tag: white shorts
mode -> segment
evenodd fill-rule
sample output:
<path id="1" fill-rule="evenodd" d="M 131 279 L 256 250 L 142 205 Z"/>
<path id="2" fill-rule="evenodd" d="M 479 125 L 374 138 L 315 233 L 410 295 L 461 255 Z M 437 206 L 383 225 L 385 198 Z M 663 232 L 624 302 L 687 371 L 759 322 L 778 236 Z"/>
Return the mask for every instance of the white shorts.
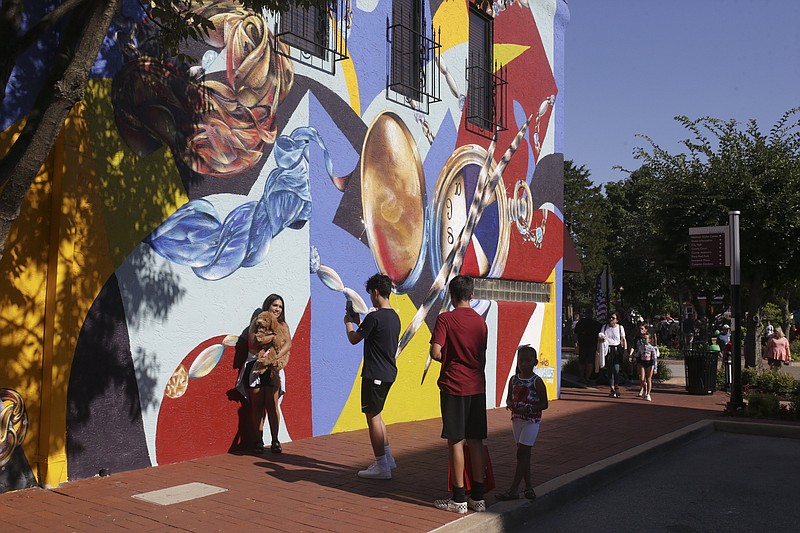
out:
<path id="1" fill-rule="evenodd" d="M 514 437 L 516 443 L 528 446 L 533 446 L 537 438 L 540 426 L 540 423 L 518 419 L 514 419 L 512 422 L 512 430 Z"/>

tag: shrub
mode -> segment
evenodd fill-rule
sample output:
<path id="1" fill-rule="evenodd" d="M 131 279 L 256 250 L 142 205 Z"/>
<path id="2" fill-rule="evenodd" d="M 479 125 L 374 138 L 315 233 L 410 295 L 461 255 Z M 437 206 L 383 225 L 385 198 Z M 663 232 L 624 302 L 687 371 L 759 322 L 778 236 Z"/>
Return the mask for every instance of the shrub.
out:
<path id="1" fill-rule="evenodd" d="M 793 361 L 800 361 L 800 338 L 795 338 L 790 344 L 791 357 Z"/>
<path id="2" fill-rule="evenodd" d="M 562 373 L 573 375 L 577 376 L 580 375 L 579 370 L 579 363 L 577 358 L 566 359 L 562 366 Z"/>
<path id="3" fill-rule="evenodd" d="M 793 376 L 787 372 L 781 371 L 764 370 L 757 373 L 754 380 L 751 384 L 755 388 L 762 392 L 783 396 L 792 394 L 795 388 L 795 382 Z"/>
<path id="4" fill-rule="evenodd" d="M 668 365 L 664 364 L 658 364 L 656 372 L 653 377 L 653 381 L 660 383 L 670 380 L 673 376 L 672 370 Z"/>
<path id="5" fill-rule="evenodd" d="M 758 370 L 753 367 L 747 367 L 742 370 L 742 385 L 753 385 L 758 375 Z"/>
<path id="6" fill-rule="evenodd" d="M 777 397 L 773 394 L 767 393 L 751 392 L 747 398 L 747 405 L 745 411 L 746 416 L 754 418 L 777 418 L 780 413 L 780 403 Z"/>

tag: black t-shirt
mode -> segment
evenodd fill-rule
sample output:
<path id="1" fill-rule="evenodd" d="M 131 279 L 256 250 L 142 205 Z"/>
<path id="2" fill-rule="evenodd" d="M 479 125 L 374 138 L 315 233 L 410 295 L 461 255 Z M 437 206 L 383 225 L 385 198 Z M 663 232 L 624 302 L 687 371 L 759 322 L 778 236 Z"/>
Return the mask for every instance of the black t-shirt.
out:
<path id="1" fill-rule="evenodd" d="M 602 326 L 599 322 L 587 317 L 579 319 L 575 327 L 575 335 L 578 342 L 580 352 L 585 354 L 594 352 L 595 351 L 598 339 L 598 335 Z"/>
<path id="2" fill-rule="evenodd" d="M 395 356 L 398 345 L 401 326 L 399 316 L 392 308 L 379 308 L 365 316 L 357 331 L 364 337 L 364 362 L 362 374 L 362 379 L 379 380 L 385 382 L 392 382 L 396 380 L 397 370 Z"/>

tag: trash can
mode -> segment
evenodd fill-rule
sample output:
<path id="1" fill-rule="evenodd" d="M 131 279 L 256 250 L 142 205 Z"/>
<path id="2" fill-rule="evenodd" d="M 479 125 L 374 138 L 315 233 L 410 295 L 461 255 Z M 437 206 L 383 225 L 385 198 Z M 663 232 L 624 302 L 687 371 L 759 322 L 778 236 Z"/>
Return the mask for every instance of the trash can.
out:
<path id="1" fill-rule="evenodd" d="M 716 369 L 719 352 L 713 351 L 706 349 L 692 349 L 683 351 L 684 359 L 686 388 L 688 393 L 698 395 L 712 394 L 716 389 Z"/>

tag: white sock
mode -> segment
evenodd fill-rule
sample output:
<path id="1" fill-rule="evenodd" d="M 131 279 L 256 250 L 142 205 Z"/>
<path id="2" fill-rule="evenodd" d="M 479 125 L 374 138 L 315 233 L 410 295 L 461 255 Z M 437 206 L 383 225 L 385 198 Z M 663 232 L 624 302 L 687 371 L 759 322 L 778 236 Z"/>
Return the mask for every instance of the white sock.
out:
<path id="1" fill-rule="evenodd" d="M 391 448 L 390 450 L 390 445 L 385 445 L 384 448 L 385 455 L 387 458 L 392 457 Z"/>
<path id="2" fill-rule="evenodd" d="M 383 455 L 379 457 L 376 457 L 376 462 L 378 466 L 381 470 L 385 471 L 390 469 L 389 466 L 387 455 Z"/>

